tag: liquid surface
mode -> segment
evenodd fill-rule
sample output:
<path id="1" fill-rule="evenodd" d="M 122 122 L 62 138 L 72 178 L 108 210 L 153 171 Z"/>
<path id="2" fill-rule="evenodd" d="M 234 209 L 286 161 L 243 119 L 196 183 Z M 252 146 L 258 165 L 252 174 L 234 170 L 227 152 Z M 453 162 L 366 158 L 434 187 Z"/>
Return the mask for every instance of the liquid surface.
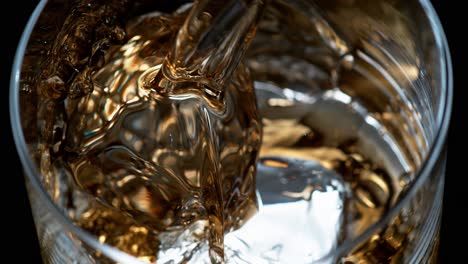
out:
<path id="1" fill-rule="evenodd" d="M 58 143 L 49 146 L 51 154 L 42 156 L 41 169 L 54 200 L 76 224 L 96 236 L 100 242 L 112 245 L 142 260 L 160 263 L 310 263 L 318 260 L 348 239 L 356 237 L 377 221 L 389 209 L 408 182 L 404 177 L 412 171 L 412 162 L 380 118 L 349 92 L 357 87 L 372 87 L 377 70 L 365 54 L 352 51 L 318 14 L 313 21 L 306 21 L 301 13 L 283 1 L 274 1 L 267 8 L 244 58 L 242 50 L 235 62 L 212 59 L 212 65 L 236 65 L 226 71 L 226 67 L 181 69 L 167 54 L 174 54 L 174 41 L 184 37 L 179 30 L 193 13 L 185 7 L 172 14 L 152 13 L 131 19 L 125 26 L 123 44 L 110 44 L 100 62 L 76 78 L 92 79 L 72 96 L 70 91 L 64 104 L 62 134 L 54 130 Z M 368 260 L 369 253 L 383 260 L 397 254 L 403 238 L 392 236 L 391 243 L 379 237 L 347 257 L 348 261 Z M 282 22 L 298 27 L 298 34 L 287 34 Z M 279 10 L 286 10 L 294 14 L 292 21 L 285 21 Z M 250 26 L 232 27 L 244 34 L 252 34 Z M 205 53 L 195 54 L 187 67 L 194 66 Z M 49 77 L 43 89 L 51 89 L 51 84 L 61 83 Z M 317 48 L 309 54 L 310 49 L 300 49 L 301 45 Z M 340 259 L 327 259 L 332 263 Z"/>

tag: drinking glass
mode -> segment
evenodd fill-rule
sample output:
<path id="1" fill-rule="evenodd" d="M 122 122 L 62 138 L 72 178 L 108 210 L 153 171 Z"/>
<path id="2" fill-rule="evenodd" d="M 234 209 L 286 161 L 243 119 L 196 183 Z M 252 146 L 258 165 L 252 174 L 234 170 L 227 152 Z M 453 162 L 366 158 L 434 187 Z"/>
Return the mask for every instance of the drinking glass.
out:
<path id="1" fill-rule="evenodd" d="M 429 1 L 425 0 L 380 1 L 368 0 L 352 0 L 316 1 L 298 0 L 290 1 L 272 0 L 273 10 L 270 14 L 281 16 L 279 9 L 287 14 L 289 7 L 293 7 L 302 16 L 294 17 L 283 14 L 284 30 L 278 34 L 291 37 L 288 41 L 297 41 L 297 52 L 306 56 L 308 51 L 320 48 L 301 38 L 294 38 L 301 30 L 308 32 L 302 17 L 310 18 L 314 26 L 313 33 L 321 37 L 321 43 L 328 45 L 324 57 L 312 56 L 313 63 L 327 65 L 341 65 L 329 73 L 338 75 L 350 65 L 362 69 L 361 74 L 379 85 L 370 86 L 363 80 L 350 76 L 338 81 L 328 82 L 316 89 L 328 91 L 327 95 L 333 94 L 334 87 L 348 81 L 358 80 L 358 84 L 341 88 L 366 107 L 365 111 L 358 107 L 345 108 L 351 112 L 347 121 L 334 114 L 329 118 L 327 112 L 342 107 L 336 105 L 313 108 L 318 120 L 323 123 L 338 122 L 339 131 L 367 138 L 369 142 L 356 146 L 368 156 L 376 158 L 388 171 L 399 193 L 392 198 L 384 214 L 362 230 L 340 241 L 328 252 L 315 259 L 314 263 L 375 263 L 382 260 L 406 263 L 435 263 L 437 257 L 445 172 L 446 152 L 445 142 L 450 115 L 453 89 L 451 63 L 448 47 L 442 27 Z M 106 243 L 75 224 L 64 209 L 57 204 L 52 190 L 57 187 L 43 172 L 48 153 L 43 152 L 45 122 L 37 118 L 41 109 L 47 108 L 48 102 L 38 100 L 38 89 L 35 85 L 35 74 L 49 55 L 46 49 L 58 34 L 68 14 L 72 1 L 53 0 L 40 2 L 31 16 L 18 46 L 11 78 L 10 99 L 11 124 L 17 149 L 24 169 L 25 179 L 43 258 L 46 263 L 139 263 L 145 260 Z M 247 58 L 261 54 L 263 46 L 254 40 L 246 54 Z M 163 2 L 158 6 L 163 11 L 169 10 L 168 6 L 182 5 L 181 1 Z M 384 153 L 393 148 L 401 148 L 395 158 L 388 158 Z M 364 129 L 365 124 L 372 124 L 376 119 L 382 124 L 368 131 Z M 277 108 L 270 108 L 271 112 L 260 113 L 274 118 Z M 363 113 L 368 117 L 358 122 L 352 118 Z M 343 102 L 349 99 L 335 93 L 337 101 Z M 273 37 L 267 34 L 263 38 L 272 37 L 271 46 L 280 45 Z M 261 90 L 256 92 L 260 102 L 264 95 Z M 61 134 L 60 128 L 53 127 L 54 134 Z M 360 56 L 350 59 L 349 55 L 351 51 Z M 367 191 L 377 188 L 369 182 Z M 388 144 L 388 137 L 392 137 L 392 144 Z M 368 199 L 380 199 L 370 195 Z"/>

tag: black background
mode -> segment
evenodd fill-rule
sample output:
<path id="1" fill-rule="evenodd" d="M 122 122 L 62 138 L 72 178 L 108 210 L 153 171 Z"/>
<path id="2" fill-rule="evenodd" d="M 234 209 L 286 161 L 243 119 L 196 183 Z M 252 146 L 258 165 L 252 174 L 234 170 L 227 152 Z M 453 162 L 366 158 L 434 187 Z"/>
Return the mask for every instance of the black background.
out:
<path id="1" fill-rule="evenodd" d="M 0 31 L 0 45 L 2 61 L 0 75 L 1 108 L 0 129 L 0 147 L 2 155 L 7 155 L 1 157 L 2 176 L 0 191 L 2 197 L 0 201 L 1 236 L 6 245 L 1 245 L 2 259 L 13 258 L 14 262 L 27 263 L 41 263 L 38 244 L 26 194 L 20 163 L 18 159 L 11 134 L 8 105 L 9 83 L 11 67 L 16 47 L 25 24 L 33 9 L 38 1 L 29 0 L 7 1 L 9 8 L 2 8 Z M 464 52 L 466 44 L 466 14 L 462 14 L 465 9 L 454 1 L 432 0 L 433 4 L 443 25 L 449 44 L 452 56 L 454 72 L 454 101 L 451 124 L 448 137 L 448 145 L 449 153 L 447 167 L 442 226 L 440 254 L 439 259 L 441 263 L 449 263 L 453 261 L 464 259 L 464 243 L 458 242 L 459 237 L 467 236 L 466 231 L 468 224 L 464 217 L 467 202 L 468 190 L 465 179 L 466 173 L 463 160 L 467 155 L 462 137 L 466 134 L 462 126 L 463 106 L 461 102 L 464 98 L 466 88 L 462 80 L 465 74 L 463 60 L 468 58 Z"/>

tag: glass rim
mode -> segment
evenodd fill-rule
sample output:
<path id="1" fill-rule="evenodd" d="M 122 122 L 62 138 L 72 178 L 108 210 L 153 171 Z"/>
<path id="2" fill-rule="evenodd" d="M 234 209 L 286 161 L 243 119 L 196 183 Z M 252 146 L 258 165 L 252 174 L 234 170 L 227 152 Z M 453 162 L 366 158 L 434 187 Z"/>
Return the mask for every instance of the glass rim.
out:
<path id="1" fill-rule="evenodd" d="M 402 198 L 393 205 L 385 215 L 355 238 L 347 240 L 316 261 L 322 262 L 335 256 L 339 256 L 362 243 L 378 230 L 384 227 L 406 204 L 418 191 L 430 176 L 433 169 L 444 148 L 451 115 L 453 91 L 453 79 L 452 64 L 447 40 L 439 19 L 429 0 L 418 0 L 429 22 L 436 44 L 436 48 L 441 55 L 438 59 L 440 66 L 441 82 L 442 86 L 439 109 L 437 109 L 436 122 L 436 134 L 428 152 L 419 169 L 415 174 L 415 179 Z M 11 126 L 15 145 L 25 173 L 32 186 L 39 195 L 40 199 L 44 201 L 50 212 L 56 216 L 58 221 L 71 232 L 90 246 L 100 251 L 107 257 L 115 261 L 127 263 L 146 263 L 133 256 L 105 243 L 100 243 L 96 237 L 85 230 L 78 227 L 59 209 L 41 183 L 36 175 L 40 175 L 39 171 L 31 157 L 25 140 L 20 119 L 19 98 L 21 67 L 30 36 L 41 13 L 48 1 L 41 0 L 36 7 L 29 19 L 24 29 L 16 51 L 10 81 L 10 88 L 9 105 Z"/>

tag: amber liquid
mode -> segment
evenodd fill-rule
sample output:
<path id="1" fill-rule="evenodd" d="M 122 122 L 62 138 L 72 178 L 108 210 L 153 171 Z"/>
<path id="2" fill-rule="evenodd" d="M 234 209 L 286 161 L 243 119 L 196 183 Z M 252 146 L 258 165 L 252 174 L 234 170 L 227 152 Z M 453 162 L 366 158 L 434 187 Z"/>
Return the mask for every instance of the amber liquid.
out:
<path id="1" fill-rule="evenodd" d="M 329 27 L 318 17 L 313 21 L 306 21 L 295 8 L 281 1 L 274 1 L 264 9 L 256 4 L 242 6 L 252 15 L 229 29 L 226 39 L 243 42 L 229 47 L 229 41 L 206 37 L 211 32 L 217 32 L 210 19 L 202 20 L 201 29 L 188 29 L 190 18 L 199 19 L 197 9 L 207 8 L 201 4 L 180 9 L 172 14 L 152 13 L 130 19 L 124 29 L 110 25 L 105 30 L 114 34 L 114 42 L 105 37 L 92 45 L 98 54 L 83 66 L 76 57 L 82 50 L 66 53 L 82 70 L 76 74 L 69 74 L 63 65 L 64 51 L 56 47 L 60 60 L 51 60 L 38 76 L 39 88 L 45 106 L 61 113 L 53 121 L 44 116 L 43 143 L 39 144 L 41 170 L 46 177 L 44 181 L 54 200 L 76 224 L 97 237 L 100 242 L 109 244 L 142 260 L 160 263 L 309 263 L 319 260 L 343 242 L 358 235 L 380 219 L 394 202 L 407 184 L 412 169 L 411 162 L 380 118 L 363 107 L 350 91 L 373 86 L 373 79 L 383 78 L 365 54 L 353 51 Z M 329 261 L 349 261 L 355 263 L 373 263 L 375 259 L 396 261 L 405 235 L 392 233 L 389 239 L 384 233 L 349 256 Z M 290 35 L 281 28 L 284 17 L 280 11 L 286 8 L 297 15 L 294 23 L 312 28 L 322 27 L 310 41 L 309 31 L 300 29 L 296 35 Z M 77 45 L 81 43 L 79 25 L 88 23 L 70 16 L 61 36 Z M 300 45 L 311 45 L 319 48 L 310 54 Z M 102 9 L 118 14 L 121 10 Z M 213 10 L 223 10 L 211 3 Z M 59 108 L 55 98 L 62 100 Z M 73 76 L 63 82 L 63 76 Z M 206 16 L 216 17 L 216 12 Z"/>

